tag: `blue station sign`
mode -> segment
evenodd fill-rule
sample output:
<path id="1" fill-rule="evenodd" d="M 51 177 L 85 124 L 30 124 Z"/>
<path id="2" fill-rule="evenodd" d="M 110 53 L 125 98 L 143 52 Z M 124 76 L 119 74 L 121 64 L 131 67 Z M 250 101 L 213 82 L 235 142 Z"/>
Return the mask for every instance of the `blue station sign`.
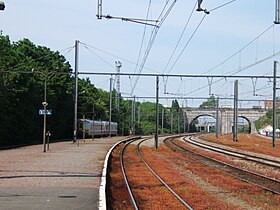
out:
<path id="1" fill-rule="evenodd" d="M 39 115 L 44 115 L 45 114 L 45 110 L 44 109 L 40 109 L 39 111 Z M 46 110 L 46 115 L 52 115 L 52 110 Z"/>

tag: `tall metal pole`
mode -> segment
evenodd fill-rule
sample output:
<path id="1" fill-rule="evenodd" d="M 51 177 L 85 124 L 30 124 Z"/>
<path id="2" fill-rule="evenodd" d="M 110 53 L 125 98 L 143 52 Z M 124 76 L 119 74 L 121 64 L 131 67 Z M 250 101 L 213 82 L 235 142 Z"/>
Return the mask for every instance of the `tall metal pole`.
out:
<path id="1" fill-rule="evenodd" d="M 134 102 L 134 100 L 132 100 L 131 103 L 131 124 L 130 122 L 131 126 L 130 124 L 131 134 L 133 134 L 133 121 L 134 123 L 133 116 Z"/>
<path id="2" fill-rule="evenodd" d="M 98 19 L 102 19 L 102 0 L 98 0 L 98 4 L 97 13 L 97 17 Z"/>
<path id="3" fill-rule="evenodd" d="M 186 133 L 186 114 L 183 110 L 183 114 L 184 126 L 184 133 Z"/>
<path id="4" fill-rule="evenodd" d="M 236 136 L 235 140 L 237 143 L 238 139 L 238 80 L 236 80 L 236 126 L 235 127 L 236 131 L 235 129 Z"/>
<path id="5" fill-rule="evenodd" d="M 112 80 L 113 80 L 111 76 L 110 81 L 110 92 L 109 107 L 109 137 L 111 137 L 111 128 L 112 114 Z"/>
<path id="6" fill-rule="evenodd" d="M 43 152 L 46 152 L 46 109 L 47 105 L 48 105 L 46 101 L 47 85 L 46 81 L 47 79 L 46 75 L 45 74 L 44 90 L 44 102 L 42 102 L 42 104 L 44 108 L 44 118 L 43 133 Z"/>
<path id="7" fill-rule="evenodd" d="M 92 140 L 94 140 L 94 119 L 95 121 L 94 117 L 94 113 L 95 115 L 94 110 L 94 104 L 93 106 L 93 110 L 92 121 L 93 119 L 92 128 Z"/>
<path id="8" fill-rule="evenodd" d="M 238 80 L 236 80 L 234 84 L 234 117 L 233 134 L 233 141 L 236 142 L 238 141 Z"/>
<path id="9" fill-rule="evenodd" d="M 272 122 L 273 126 L 272 124 L 273 129 L 272 134 L 272 146 L 274 149 L 275 145 L 275 138 L 276 122 L 276 84 L 277 80 L 276 82 L 277 65 L 277 61 L 274 61 L 274 72 L 273 77 L 274 75 L 273 84 L 273 111 Z"/>
<path id="10" fill-rule="evenodd" d="M 233 137 L 233 141 L 235 141 L 235 126 L 236 122 L 235 124 L 236 116 L 235 118 L 236 114 L 236 107 L 235 109 L 236 105 L 236 100 L 235 102 L 236 98 L 236 92 L 235 94 L 236 90 L 236 84 L 234 81 L 234 101 L 233 116 L 233 124 L 232 129 Z"/>
<path id="11" fill-rule="evenodd" d="M 83 141 L 85 141 L 85 115 L 83 113 Z"/>
<path id="12" fill-rule="evenodd" d="M 133 105 L 133 135 L 135 135 L 136 131 L 135 126 L 136 122 L 135 124 L 136 114 L 136 96 L 134 96 Z"/>
<path id="13" fill-rule="evenodd" d="M 138 108 L 138 125 L 140 128 L 140 123 L 141 113 L 141 109 L 139 105 Z"/>
<path id="14" fill-rule="evenodd" d="M 177 118 L 178 124 L 178 134 L 180 134 L 180 122 L 179 109 L 178 110 L 177 114 L 178 114 Z"/>
<path id="15" fill-rule="evenodd" d="M 77 140 L 77 119 L 78 99 L 78 54 L 79 48 L 78 50 L 79 45 L 79 41 L 77 39 L 75 42 L 75 82 L 74 99 L 74 127 L 73 138 L 73 142 L 76 142 Z"/>
<path id="16" fill-rule="evenodd" d="M 120 104 L 120 75 L 116 75 L 116 98 L 115 96 L 116 106 L 117 111 L 119 114 Z M 119 61 L 115 61 L 116 67 L 116 72 L 119 73 L 120 73 L 120 68 L 122 67 L 122 63 Z"/>
<path id="17" fill-rule="evenodd" d="M 219 136 L 219 97 L 217 97 L 216 104 L 216 137 L 218 140 Z"/>
<path id="18" fill-rule="evenodd" d="M 158 135 L 159 119 L 159 78 L 157 75 L 156 80 L 156 125 L 155 140 L 155 148 L 158 149 Z"/>
<path id="19" fill-rule="evenodd" d="M 274 23 L 276 24 L 280 24 L 280 0 L 276 0 L 275 15 L 275 19 Z"/>
<path id="20" fill-rule="evenodd" d="M 171 132 L 170 132 L 172 135 L 173 131 L 173 112 L 171 112 L 171 124 L 170 122 L 171 126 L 171 130 L 170 128 Z M 172 111 L 172 110 L 171 109 L 171 111 Z"/>
<path id="21" fill-rule="evenodd" d="M 164 127 L 164 108 L 162 108 L 162 124 L 161 122 L 162 126 L 161 124 L 162 129 L 162 133 L 163 133 Z"/>

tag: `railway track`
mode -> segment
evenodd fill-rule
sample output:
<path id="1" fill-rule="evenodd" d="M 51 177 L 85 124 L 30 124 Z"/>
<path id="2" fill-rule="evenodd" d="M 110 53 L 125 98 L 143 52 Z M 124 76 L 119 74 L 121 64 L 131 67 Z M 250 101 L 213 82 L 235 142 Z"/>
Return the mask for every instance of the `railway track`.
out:
<path id="1" fill-rule="evenodd" d="M 145 160 L 140 149 L 142 143 L 145 141 L 150 140 L 148 139 L 143 139 L 137 143 L 136 151 L 139 158 L 143 164 L 145 164 L 146 167 L 161 183 L 183 206 L 187 209 L 192 210 L 192 207 L 182 198 L 165 182 L 149 165 Z M 120 151 L 120 156 L 121 168 L 126 185 L 128 191 L 132 202 L 135 209 L 139 209 L 139 204 L 136 198 L 134 197 L 136 197 L 133 192 L 133 187 L 131 183 L 129 182 L 129 178 L 127 174 L 127 170 L 125 166 L 125 163 L 124 156 L 126 149 L 134 142 L 138 140 L 131 140 L 126 143 Z"/>
<path id="2" fill-rule="evenodd" d="M 197 152 L 195 152 L 179 144 L 175 141 L 175 138 L 169 138 L 165 140 L 165 144 L 174 151 L 179 152 L 183 154 L 188 156 L 191 159 L 202 164 L 216 169 L 228 175 L 243 181 L 250 183 L 259 187 L 267 191 L 280 195 L 280 180 L 276 179 L 256 173 L 224 162 L 217 160 Z"/>
<path id="3" fill-rule="evenodd" d="M 191 136 L 183 138 L 185 142 L 189 143 L 196 146 L 209 150 L 219 153 L 232 156 L 235 157 L 242 158 L 242 159 L 251 161 L 268 166 L 274 167 L 280 169 L 280 161 L 266 157 L 262 157 L 255 154 L 250 154 L 239 151 L 235 151 L 230 149 L 223 148 L 216 146 L 211 145 L 206 143 L 200 142 L 196 140 Z"/>

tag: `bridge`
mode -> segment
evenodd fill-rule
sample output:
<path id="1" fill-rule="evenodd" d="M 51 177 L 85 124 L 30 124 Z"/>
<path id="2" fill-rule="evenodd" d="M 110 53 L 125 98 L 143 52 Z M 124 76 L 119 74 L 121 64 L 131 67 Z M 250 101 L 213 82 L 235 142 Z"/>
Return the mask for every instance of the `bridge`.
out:
<path id="1" fill-rule="evenodd" d="M 233 108 L 219 108 L 218 111 L 218 115 L 219 129 L 220 133 L 227 134 L 232 133 L 233 120 L 234 114 Z M 243 118 L 248 121 L 251 133 L 257 133 L 257 131 L 255 125 L 255 121 L 266 114 L 267 110 L 263 109 L 243 108 L 242 109 L 238 109 L 238 116 L 239 118 Z M 189 125 L 193 124 L 196 119 L 201 116 L 210 116 L 216 119 L 217 117 L 217 109 L 215 108 L 186 108 L 185 110 L 184 108 L 185 115 L 187 119 L 188 125 Z"/>

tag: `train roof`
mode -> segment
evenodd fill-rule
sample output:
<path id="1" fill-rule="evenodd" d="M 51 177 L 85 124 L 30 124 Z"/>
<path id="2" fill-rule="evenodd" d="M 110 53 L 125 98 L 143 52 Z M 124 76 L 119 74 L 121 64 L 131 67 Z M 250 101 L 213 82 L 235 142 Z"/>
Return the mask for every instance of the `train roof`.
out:
<path id="1" fill-rule="evenodd" d="M 104 124 L 102 125 L 106 124 L 109 124 L 109 121 L 100 121 L 94 120 L 94 122 L 95 125 L 99 125 Z M 93 120 L 85 119 L 79 119 L 79 121 L 83 121 L 88 123 L 92 123 L 93 121 Z M 118 124 L 115 122 L 111 122 L 111 124 Z"/>

